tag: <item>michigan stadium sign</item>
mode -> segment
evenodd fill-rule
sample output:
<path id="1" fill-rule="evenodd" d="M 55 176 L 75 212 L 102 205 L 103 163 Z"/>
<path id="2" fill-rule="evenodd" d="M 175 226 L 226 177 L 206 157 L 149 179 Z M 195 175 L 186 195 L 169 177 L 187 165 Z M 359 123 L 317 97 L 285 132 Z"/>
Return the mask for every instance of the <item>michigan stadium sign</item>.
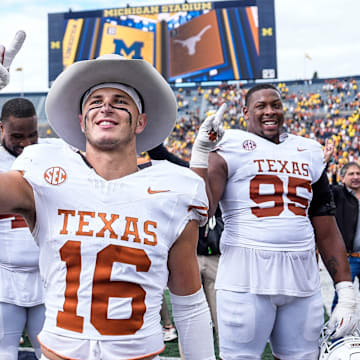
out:
<path id="1" fill-rule="evenodd" d="M 274 13 L 274 0 L 237 0 L 239 1 L 202 2 L 117 8 L 80 12 L 48 14 L 49 40 L 49 82 L 51 83 L 64 68 L 77 61 L 95 58 L 107 53 L 117 53 L 129 58 L 144 59 L 154 65 L 169 82 L 194 82 L 273 78 L 277 76 L 275 17 Z"/>

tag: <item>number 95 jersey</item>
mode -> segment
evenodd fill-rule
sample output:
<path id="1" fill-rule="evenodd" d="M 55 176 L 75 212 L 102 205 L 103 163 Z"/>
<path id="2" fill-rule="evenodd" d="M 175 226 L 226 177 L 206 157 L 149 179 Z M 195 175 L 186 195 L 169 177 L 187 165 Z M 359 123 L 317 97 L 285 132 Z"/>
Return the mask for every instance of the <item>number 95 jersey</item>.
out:
<path id="1" fill-rule="evenodd" d="M 201 224 L 206 223 L 208 203 L 203 180 L 190 170 L 165 162 L 118 179 L 108 181 L 99 176 L 84 160 L 81 155 L 66 145 L 36 145 L 26 149 L 14 164 L 13 169 L 24 171 L 24 177 L 31 185 L 34 191 L 36 207 L 36 223 L 33 234 L 40 247 L 40 270 L 46 287 L 46 318 L 43 330 L 74 338 L 84 339 L 124 341 L 124 345 L 131 343 L 140 348 L 146 344 L 150 345 L 149 353 L 157 353 L 163 345 L 159 314 L 163 292 L 168 280 L 167 262 L 169 250 L 190 220 L 195 219 Z"/>
<path id="2" fill-rule="evenodd" d="M 321 145 L 310 139 L 288 134 L 284 141 L 277 144 L 249 132 L 238 130 L 227 130 L 216 151 L 225 159 L 228 170 L 228 178 L 224 194 L 220 202 L 225 225 L 222 242 L 229 245 L 280 251 L 300 251 L 314 248 L 314 237 L 312 225 L 308 217 L 308 210 L 312 197 L 312 186 L 320 177 L 325 166 Z"/>

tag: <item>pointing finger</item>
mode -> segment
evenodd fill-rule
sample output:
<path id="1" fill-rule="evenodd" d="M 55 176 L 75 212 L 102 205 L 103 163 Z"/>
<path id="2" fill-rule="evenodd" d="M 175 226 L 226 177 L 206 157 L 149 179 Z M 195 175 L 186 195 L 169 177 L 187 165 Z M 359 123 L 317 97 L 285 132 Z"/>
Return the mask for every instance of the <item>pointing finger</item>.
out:
<path id="1" fill-rule="evenodd" d="M 223 118 L 226 108 L 227 108 L 227 104 L 225 103 L 223 103 L 218 110 L 215 115 L 215 120 L 213 124 L 215 129 L 219 128 L 220 125 L 223 120 Z"/>
<path id="2" fill-rule="evenodd" d="M 213 127 L 213 123 L 215 118 L 215 114 L 209 116 L 205 119 L 204 123 L 204 127 L 207 129 L 209 129 Z"/>

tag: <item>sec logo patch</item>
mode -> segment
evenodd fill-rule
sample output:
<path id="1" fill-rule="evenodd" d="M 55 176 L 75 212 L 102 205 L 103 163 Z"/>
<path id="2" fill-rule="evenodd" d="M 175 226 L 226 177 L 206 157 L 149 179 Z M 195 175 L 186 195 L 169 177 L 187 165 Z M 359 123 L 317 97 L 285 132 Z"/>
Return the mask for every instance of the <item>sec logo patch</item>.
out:
<path id="1" fill-rule="evenodd" d="M 245 140 L 243 143 L 243 149 L 249 151 L 255 150 L 257 145 L 256 145 L 255 141 L 251 140 Z"/>
<path id="2" fill-rule="evenodd" d="M 45 181 L 52 185 L 58 185 L 62 184 L 67 178 L 67 175 L 64 169 L 60 167 L 51 167 L 45 171 L 44 176 Z"/>

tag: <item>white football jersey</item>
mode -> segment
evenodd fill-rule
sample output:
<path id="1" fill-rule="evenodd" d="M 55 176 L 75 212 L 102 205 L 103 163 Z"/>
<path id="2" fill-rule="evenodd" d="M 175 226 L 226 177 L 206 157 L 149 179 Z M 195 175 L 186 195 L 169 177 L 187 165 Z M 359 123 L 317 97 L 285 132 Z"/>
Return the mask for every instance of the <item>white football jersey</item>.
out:
<path id="1" fill-rule="evenodd" d="M 25 221 L 21 216 L 13 214 L 2 214 L 0 217 L 0 239 L 1 243 L 0 260 L 1 266 L 6 267 L 13 270 L 20 269 L 24 271 L 33 271 L 38 268 L 39 250 L 31 234 Z M 2 145 L 0 148 L 0 172 L 4 172 L 9 171 L 16 157 L 10 154 Z"/>
<path id="2" fill-rule="evenodd" d="M 0 302 L 11 303 L 20 306 L 35 306 L 44 302 L 43 286 L 39 272 L 39 248 L 33 238 L 23 217 L 15 214 L 0 214 L 0 242 L 1 246 L 0 257 Z M 0 172 L 4 172 L 9 171 L 16 157 L 9 153 L 4 147 L 0 146 Z"/>
<path id="3" fill-rule="evenodd" d="M 272 295 L 280 294 L 292 296 L 311 296 L 318 290 L 320 284 L 315 255 L 315 244 L 313 227 L 307 215 L 312 196 L 312 184 L 319 180 L 325 165 L 323 161 L 323 154 L 320 144 L 312 140 L 289 134 L 282 143 L 277 144 L 249 132 L 238 130 L 227 130 L 216 151 L 225 159 L 228 170 L 228 179 L 220 204 L 224 221 L 224 229 L 221 239 L 221 253 L 216 282 L 217 289 Z"/>
<path id="4" fill-rule="evenodd" d="M 40 269 L 46 287 L 46 317 L 44 330 L 72 338 L 123 341 L 125 346 L 130 343 L 141 348 L 143 343 L 152 344 L 150 352 L 155 353 L 163 348 L 163 343 L 160 322 L 160 310 L 163 292 L 168 280 L 167 258 L 169 250 L 190 220 L 195 219 L 202 225 L 206 222 L 208 202 L 203 180 L 190 170 L 166 162 L 111 181 L 105 180 L 86 164 L 82 156 L 65 145 L 38 145 L 27 148 L 14 164 L 13 169 L 24 171 L 24 177 L 32 186 L 35 196 L 37 220 L 33 234 L 40 247 Z"/>
<path id="5" fill-rule="evenodd" d="M 220 202 L 225 225 L 222 242 L 231 245 L 239 245 L 271 250 L 293 251 L 314 248 L 314 235 L 312 226 L 308 216 L 308 210 L 312 197 L 312 184 L 318 181 L 325 167 L 321 145 L 313 140 L 289 134 L 284 141 L 277 144 L 249 132 L 238 130 L 227 130 L 219 146 L 218 153 L 225 159 L 228 169 L 228 178 L 224 194 Z"/>

